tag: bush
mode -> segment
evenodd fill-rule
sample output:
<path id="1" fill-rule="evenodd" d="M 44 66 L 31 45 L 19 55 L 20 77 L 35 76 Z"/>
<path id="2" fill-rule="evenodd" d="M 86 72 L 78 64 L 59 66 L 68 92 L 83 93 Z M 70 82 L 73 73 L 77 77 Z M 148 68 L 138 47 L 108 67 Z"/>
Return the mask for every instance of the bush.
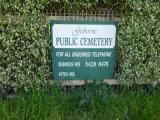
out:
<path id="1" fill-rule="evenodd" d="M 42 15 L 46 9 L 46 11 L 52 8 L 52 4 L 56 7 L 52 10 L 59 9 L 64 4 L 67 6 L 71 6 L 71 1 L 52 2 L 45 0 L 36 1 L 26 0 L 28 1 L 15 0 L 13 1 L 10 0 L 6 1 L 1 1 L 0 8 L 0 14 L 1 12 L 0 21 L 0 63 L 0 83 L 11 86 L 17 88 L 23 87 L 27 88 L 36 86 L 38 89 L 42 84 L 43 86 L 50 75 L 50 52 L 49 54 L 50 48 L 49 29 L 47 19 Z M 103 0 L 103 1 L 97 0 L 95 7 L 92 0 L 87 1 L 83 6 L 79 3 L 72 7 L 77 8 L 74 10 L 85 7 L 84 9 L 92 8 L 97 7 L 109 7 L 112 3 L 112 7 L 116 11 L 125 12 L 124 16 L 120 22 L 118 34 L 118 44 L 117 49 L 119 69 L 118 74 L 119 80 L 126 82 L 139 83 L 154 81 L 160 81 L 160 54 L 159 56 L 160 48 L 160 26 L 160 3 L 155 0 L 119 0 L 122 2 L 115 2 L 113 5 L 111 0 L 107 1 Z M 13 13 L 16 14 L 16 18 L 9 15 Z M 113 7 L 117 5 L 120 7 Z"/>
<path id="2" fill-rule="evenodd" d="M 71 0 L 2 0 L 0 4 L 0 13 L 3 14 L 22 14 L 28 12 L 31 14 L 36 12 L 38 11 L 42 13 L 54 13 L 55 11 L 57 12 L 60 10 L 62 13 L 65 9 L 65 11 L 73 11 L 77 12 L 78 9 L 78 11 L 85 10 L 91 10 L 94 12 L 99 12 L 94 10 L 96 9 L 94 8 L 103 8 L 112 10 L 119 13 L 125 10 L 124 4 L 125 6 L 125 0 L 73 0 L 75 1 Z"/>
<path id="3" fill-rule="evenodd" d="M 160 3 L 152 0 L 140 0 L 142 1 L 137 0 L 131 1 L 133 0 L 128 0 L 126 13 L 122 20 L 119 27 L 118 42 L 118 49 L 119 55 L 118 60 L 120 65 L 119 74 L 119 79 L 126 82 L 139 83 L 141 83 L 153 81 L 160 81 L 160 28 Z"/>
<path id="4" fill-rule="evenodd" d="M 48 61 L 49 57 L 48 58 L 49 52 L 49 42 L 48 33 L 49 35 L 46 19 L 40 16 L 23 16 L 19 21 L 17 20 L 12 19 L 9 17 L 5 16 L 5 21 L 4 19 L 0 21 L 1 27 L 0 29 L 2 33 L 1 35 L 0 42 L 0 82 L 6 85 L 7 85 L 18 88 L 22 86 L 25 86 L 42 85 L 42 81 L 44 83 L 49 74 L 49 64 L 48 66 L 49 60 Z"/>

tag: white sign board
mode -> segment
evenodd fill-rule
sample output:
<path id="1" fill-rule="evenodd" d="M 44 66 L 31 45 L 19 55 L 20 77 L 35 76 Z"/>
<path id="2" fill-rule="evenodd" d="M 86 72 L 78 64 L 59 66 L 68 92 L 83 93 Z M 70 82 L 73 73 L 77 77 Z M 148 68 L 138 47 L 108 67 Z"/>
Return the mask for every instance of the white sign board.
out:
<path id="1" fill-rule="evenodd" d="M 116 26 L 114 25 L 99 25 L 81 24 L 54 24 L 54 26 L 52 26 L 52 31 L 53 39 L 52 37 L 53 43 L 53 47 L 56 48 L 114 48 L 115 46 L 116 30 Z"/>

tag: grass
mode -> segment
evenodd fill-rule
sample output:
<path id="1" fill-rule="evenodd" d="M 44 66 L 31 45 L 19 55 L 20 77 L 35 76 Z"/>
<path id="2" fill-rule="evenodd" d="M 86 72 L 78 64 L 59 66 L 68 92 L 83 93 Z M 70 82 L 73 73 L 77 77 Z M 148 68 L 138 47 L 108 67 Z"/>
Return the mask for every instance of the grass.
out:
<path id="1" fill-rule="evenodd" d="M 154 88 L 150 87 L 139 87 L 135 86 L 131 88 L 128 88 L 124 86 L 114 87 L 103 85 L 88 85 L 90 86 L 78 87 L 80 88 L 61 90 L 59 87 L 53 86 L 44 91 L 43 89 L 38 91 L 34 90 L 27 92 L 19 92 L 16 98 L 17 99 L 9 100 L 0 99 L 0 120 L 126 120 L 160 120 L 160 89 L 158 86 Z"/>

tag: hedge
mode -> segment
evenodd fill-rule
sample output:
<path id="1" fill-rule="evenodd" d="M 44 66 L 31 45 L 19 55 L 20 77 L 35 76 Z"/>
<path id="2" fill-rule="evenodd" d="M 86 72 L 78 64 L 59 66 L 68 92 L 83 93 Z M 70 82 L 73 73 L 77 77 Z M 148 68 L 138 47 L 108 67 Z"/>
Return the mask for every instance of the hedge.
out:
<path id="1" fill-rule="evenodd" d="M 21 17 L 21 20 L 14 20 L 9 17 L 6 16 L 6 19 L 2 21 L 3 20 L 0 21 L 1 27 L 1 29 L 0 29 L 2 33 L 0 39 L 0 82 L 8 86 L 11 86 L 15 88 L 23 87 L 27 88 L 29 87 L 33 87 L 41 85 L 42 85 L 46 82 L 44 80 L 48 79 L 49 73 L 49 46 L 48 27 L 46 19 L 40 16 L 27 16 Z"/>
<path id="2" fill-rule="evenodd" d="M 62 13 L 63 11 L 64 10 L 66 11 L 71 10 L 75 10 L 73 11 L 82 10 L 95 10 L 95 8 L 103 8 L 112 10 L 119 13 L 125 10 L 125 0 L 73 0 L 75 1 L 71 0 L 1 0 L 0 9 L 0 13 L 3 14 L 22 14 L 26 12 L 28 12 L 31 14 L 38 11 L 42 13 L 50 13 L 61 10 Z M 66 9 L 62 9 L 63 8 L 64 8 Z"/>
<path id="3" fill-rule="evenodd" d="M 0 13 L 1 13 L 0 26 L 0 83 L 10 86 L 14 87 L 16 89 L 22 87 L 26 88 L 26 90 L 31 87 L 36 87 L 38 88 L 43 85 L 46 85 L 46 80 L 50 79 L 51 74 L 50 71 L 50 48 L 49 29 L 49 25 L 44 15 L 45 8 L 49 8 L 49 2 L 46 0 L 35 1 L 29 0 L 22 2 L 21 0 L 17 0 L 11 1 L 9 0 L 1 2 Z M 114 10 L 121 10 L 124 15 L 119 23 L 117 42 L 117 52 L 118 58 L 117 62 L 118 66 L 118 78 L 120 81 L 136 83 L 141 82 L 160 81 L 160 41 L 160 3 L 155 0 L 127 0 L 123 2 L 120 7 Z M 96 6 L 106 6 L 110 3 L 103 0 L 102 3 L 98 2 Z M 12 12 L 17 15 L 17 19 L 10 17 Z M 68 5 L 72 2 L 70 0 L 67 4 L 67 0 L 65 1 L 60 1 Z M 56 5 L 61 3 L 56 2 L 52 2 L 52 4 Z M 120 3 L 115 2 L 114 6 L 115 5 Z M 95 6 L 92 4 L 91 9 Z"/>
<path id="4" fill-rule="evenodd" d="M 118 59 L 120 67 L 119 70 L 119 79 L 128 83 L 132 82 L 133 83 L 144 83 L 154 81 L 160 82 L 160 2 L 152 0 L 128 0 L 127 7 L 128 8 L 125 15 L 122 19 L 122 22 L 120 22 L 118 37 L 118 47 L 119 59 Z"/>

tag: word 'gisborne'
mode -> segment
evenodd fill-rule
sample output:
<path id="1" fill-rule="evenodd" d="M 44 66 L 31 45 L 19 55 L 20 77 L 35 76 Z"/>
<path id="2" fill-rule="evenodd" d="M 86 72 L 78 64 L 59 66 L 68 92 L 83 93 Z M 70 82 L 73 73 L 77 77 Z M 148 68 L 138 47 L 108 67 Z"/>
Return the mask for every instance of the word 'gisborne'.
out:
<path id="1" fill-rule="evenodd" d="M 54 48 L 91 48 L 114 48 L 115 46 L 116 30 L 116 26 L 114 25 L 108 25 L 102 24 L 98 25 L 90 24 L 54 24 L 52 27 L 52 35 L 53 33 L 52 40 L 53 40 L 52 44 Z"/>

